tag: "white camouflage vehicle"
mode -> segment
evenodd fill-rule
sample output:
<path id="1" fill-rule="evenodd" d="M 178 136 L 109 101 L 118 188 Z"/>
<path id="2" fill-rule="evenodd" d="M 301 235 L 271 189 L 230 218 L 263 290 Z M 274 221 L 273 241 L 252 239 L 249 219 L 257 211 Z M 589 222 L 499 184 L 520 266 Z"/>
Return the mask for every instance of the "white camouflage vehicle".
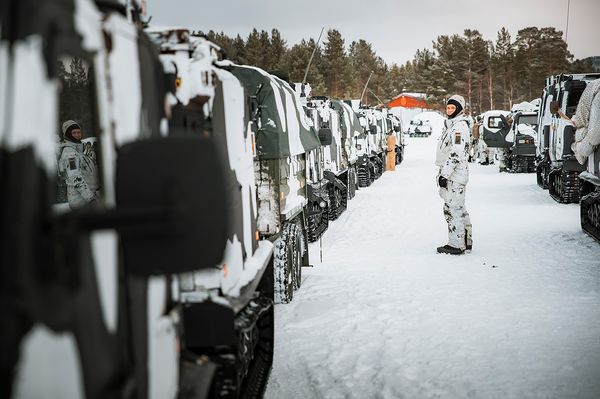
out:
<path id="1" fill-rule="evenodd" d="M 358 158 L 358 175 L 359 187 L 366 187 L 371 184 L 383 174 L 385 167 L 385 159 L 387 147 L 386 136 L 388 129 L 387 120 L 382 110 L 361 106 L 358 101 L 352 99 L 351 103 L 355 112 L 358 114 L 360 122 L 363 127 L 365 134 L 364 138 L 357 140 Z"/>
<path id="2" fill-rule="evenodd" d="M 432 132 L 432 127 L 429 121 L 418 119 L 414 119 L 409 122 L 409 125 L 407 131 L 409 137 L 429 137 Z"/>
<path id="3" fill-rule="evenodd" d="M 354 195 L 356 178 L 356 172 L 354 168 L 350 168 L 347 160 L 344 156 L 342 121 L 343 115 L 334 109 L 332 100 L 326 97 L 309 97 L 307 102 L 305 111 L 313 126 L 318 133 L 321 143 L 321 148 L 314 150 L 311 154 L 317 161 L 320 157 L 320 162 L 310 162 L 308 166 L 310 183 L 317 185 L 326 186 L 329 198 L 328 216 L 330 220 L 336 220 L 347 207 L 348 200 Z M 310 179 L 311 176 L 321 176 L 324 181 L 317 179 Z M 305 91 L 311 88 L 305 86 Z M 322 174 L 317 170 L 322 168 Z"/>
<path id="4" fill-rule="evenodd" d="M 395 164 L 398 165 L 403 161 L 404 157 L 405 138 L 402 132 L 402 123 L 400 119 L 395 115 L 388 111 L 387 116 L 388 122 L 387 124 L 390 130 L 387 135 L 393 135 L 395 138 Z"/>
<path id="5" fill-rule="evenodd" d="M 576 203 L 580 201 L 581 191 L 579 174 L 586 169 L 576 161 L 571 147 L 575 138 L 575 129 L 569 121 L 553 114 L 554 107 L 559 108 L 570 118 L 574 115 L 580 97 L 588 83 L 596 79 L 600 78 L 600 74 L 564 74 L 547 78 L 542 100 L 541 108 L 545 113 L 539 117 L 541 126 L 537 132 L 548 151 L 540 154 L 538 165 L 538 179 L 542 182 L 541 186 L 548 186 L 550 196 L 558 202 L 567 203 Z M 549 126 L 545 130 L 544 126 Z"/>
<path id="6" fill-rule="evenodd" d="M 182 321 L 185 338 L 181 345 L 191 359 L 203 357 L 218 365 L 211 389 L 218 395 L 260 396 L 265 388 L 272 362 L 273 350 L 273 279 L 281 284 L 276 286 L 275 295 L 283 295 L 282 290 L 294 289 L 285 284 L 278 245 L 261 236 L 254 164 L 256 155 L 255 133 L 252 129 L 245 88 L 231 72 L 219 66 L 217 46 L 203 38 L 193 36 L 189 30 L 181 28 L 147 29 L 160 50 L 160 57 L 166 72 L 174 77 L 177 86 L 169 100 L 171 115 L 169 130 L 178 136 L 209 137 L 215 144 L 226 163 L 223 183 L 228 191 L 227 212 L 230 216 L 230 226 L 223 259 L 213 268 L 180 275 L 178 279 L 178 300 L 183 310 Z M 194 375 L 185 380 L 186 387 L 193 384 Z M 275 259 L 271 258 L 275 247 Z"/>
<path id="7" fill-rule="evenodd" d="M 512 122 L 508 133 L 505 140 L 513 143 L 509 149 L 506 165 L 507 171 L 514 173 L 533 173 L 536 169 L 535 161 L 536 157 L 536 143 L 538 116 L 537 104 L 533 104 L 529 102 L 523 102 L 512 107 L 509 117 Z"/>
<path id="8" fill-rule="evenodd" d="M 228 230 L 221 162 L 211 142 L 200 137 L 168 137 L 160 126 L 165 113 L 165 77 L 153 45 L 134 20 L 139 20 L 135 7 L 126 7 L 116 2 L 80 0 L 2 1 L 0 49 L 0 193 L 1 197 L 0 266 L 4 287 L 0 292 L 3 308 L 0 341 L 2 357 L 1 398 L 174 398 L 183 392 L 179 382 L 187 375 L 194 375 L 188 391 L 193 398 L 207 395 L 215 368 L 211 362 L 199 357 L 187 362 L 180 327 L 182 308 L 173 298 L 178 294 L 171 275 L 212 267 L 222 259 Z M 61 125 L 65 118 L 77 120 L 85 137 L 97 139 L 97 168 L 100 187 L 96 200 L 73 210 L 57 193 L 56 144 Z M 78 169 L 77 163 L 68 163 L 72 170 Z"/>

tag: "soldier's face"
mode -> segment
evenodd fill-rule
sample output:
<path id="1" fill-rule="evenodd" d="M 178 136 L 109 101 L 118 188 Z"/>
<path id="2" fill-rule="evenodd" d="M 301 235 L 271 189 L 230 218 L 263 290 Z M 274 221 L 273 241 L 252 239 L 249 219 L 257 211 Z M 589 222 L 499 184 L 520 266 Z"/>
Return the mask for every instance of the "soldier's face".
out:
<path id="1" fill-rule="evenodd" d="M 71 133 L 72 137 L 76 140 L 81 140 L 82 136 L 81 130 L 79 129 L 73 129 Z"/>
<path id="2" fill-rule="evenodd" d="M 448 104 L 446 107 L 446 112 L 447 116 L 451 116 L 456 110 L 456 106 L 452 104 Z"/>

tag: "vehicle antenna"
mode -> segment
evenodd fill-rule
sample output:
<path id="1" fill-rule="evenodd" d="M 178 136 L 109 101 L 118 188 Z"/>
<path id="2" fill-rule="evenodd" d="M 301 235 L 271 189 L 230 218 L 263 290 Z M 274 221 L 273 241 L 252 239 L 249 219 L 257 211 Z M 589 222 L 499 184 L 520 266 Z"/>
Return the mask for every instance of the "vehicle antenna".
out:
<path id="1" fill-rule="evenodd" d="M 565 41 L 568 45 L 568 32 L 569 24 L 570 6 L 570 0 L 568 0 L 567 9 L 566 23 L 565 36 Z"/>
<path id="2" fill-rule="evenodd" d="M 368 85 L 371 78 L 373 74 L 373 71 L 371 71 L 366 83 L 362 92 L 360 99 L 360 103 L 362 104 L 362 101 Z"/>
<path id="3" fill-rule="evenodd" d="M 370 89 L 367 90 L 386 108 L 388 108 L 386 104 L 386 103 L 382 102 L 384 101 L 382 100 Z"/>
<path id="4" fill-rule="evenodd" d="M 324 30 L 324 27 L 322 27 L 320 34 L 314 48 L 305 71 L 304 77 L 303 78 L 302 83 L 305 84 L 307 83 L 307 77 L 309 69 L 311 65 L 312 61 L 320 42 L 322 34 Z"/>

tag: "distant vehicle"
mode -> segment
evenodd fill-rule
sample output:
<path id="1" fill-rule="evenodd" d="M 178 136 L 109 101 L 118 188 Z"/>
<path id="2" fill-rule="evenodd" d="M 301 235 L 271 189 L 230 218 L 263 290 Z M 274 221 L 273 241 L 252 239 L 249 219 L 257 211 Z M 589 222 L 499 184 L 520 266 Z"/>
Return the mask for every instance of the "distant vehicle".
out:
<path id="1" fill-rule="evenodd" d="M 512 141 L 512 145 L 510 148 L 506 166 L 508 171 L 514 173 L 533 173 L 536 169 L 535 165 L 536 149 L 536 136 L 538 120 L 537 104 L 529 103 L 525 102 L 514 106 L 513 107 L 510 117 L 512 121 L 507 139 L 508 141 Z"/>
<path id="2" fill-rule="evenodd" d="M 418 120 L 414 119 L 411 120 L 407 131 L 410 137 L 429 137 L 432 132 L 432 128 L 430 122 L 426 120 Z"/>
<path id="3" fill-rule="evenodd" d="M 389 111 L 387 115 L 388 121 L 389 131 L 388 135 L 392 135 L 396 138 L 395 153 L 395 164 L 398 165 L 401 163 L 404 158 L 404 147 L 405 145 L 404 136 L 402 133 L 402 123 L 400 119 Z"/>
<path id="4" fill-rule="evenodd" d="M 489 148 L 500 149 L 508 149 L 511 145 L 511 141 L 505 139 L 509 131 L 507 124 L 507 117 L 510 113 L 509 111 L 499 110 L 491 110 L 483 113 L 483 122 L 482 137 L 481 137 Z"/>

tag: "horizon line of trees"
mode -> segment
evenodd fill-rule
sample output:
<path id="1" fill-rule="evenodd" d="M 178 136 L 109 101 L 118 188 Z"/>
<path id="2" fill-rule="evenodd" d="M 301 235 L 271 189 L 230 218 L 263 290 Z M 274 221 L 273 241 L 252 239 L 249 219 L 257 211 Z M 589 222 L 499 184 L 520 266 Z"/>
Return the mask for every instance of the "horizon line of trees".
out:
<path id="1" fill-rule="evenodd" d="M 313 95 L 325 95 L 337 98 L 359 98 L 367 81 L 372 74 L 363 102 L 372 105 L 388 101 L 404 92 L 424 93 L 433 108 L 442 108 L 446 98 L 455 93 L 463 94 L 472 112 L 477 114 L 486 110 L 496 108 L 508 109 L 515 103 L 532 100 L 540 95 L 545 77 L 555 74 L 593 72 L 592 64 L 583 60 L 575 60 L 562 37 L 562 32 L 552 27 L 539 28 L 530 27 L 519 30 L 514 40 L 504 26 L 498 33 L 495 41 L 485 40 L 479 31 L 472 29 L 465 29 L 462 34 L 442 35 L 432 41 L 432 47 L 417 50 L 413 59 L 401 65 L 394 63 L 389 65 L 374 51 L 372 44 L 362 39 L 347 44 L 341 33 L 335 29 L 329 29 L 323 43 L 319 44 L 307 76 L 307 81 L 311 86 Z M 222 48 L 228 58 L 235 63 L 253 65 L 268 71 L 283 71 L 289 75 L 290 82 L 301 82 L 316 43 L 314 39 L 304 39 L 290 47 L 276 28 L 268 32 L 254 28 L 245 39 L 240 36 L 230 37 L 222 32 L 210 31 L 202 34 Z"/>

